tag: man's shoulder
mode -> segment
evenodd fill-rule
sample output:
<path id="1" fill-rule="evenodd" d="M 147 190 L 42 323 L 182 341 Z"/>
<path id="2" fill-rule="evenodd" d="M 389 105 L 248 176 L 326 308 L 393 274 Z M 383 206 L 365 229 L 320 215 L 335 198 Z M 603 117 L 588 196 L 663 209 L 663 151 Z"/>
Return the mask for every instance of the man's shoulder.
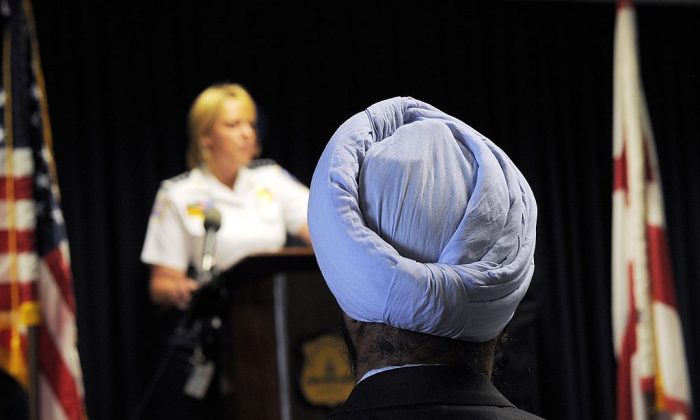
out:
<path id="1" fill-rule="evenodd" d="M 514 407 L 505 407 L 483 406 L 463 404 L 412 404 L 403 406 L 377 407 L 349 410 L 338 409 L 330 413 L 327 418 L 331 420 L 359 419 L 372 419 L 376 420 L 389 419 L 404 419 L 408 420 L 431 419 L 448 420 L 452 419 L 489 420 L 542 420 L 542 418 Z"/>
<path id="2" fill-rule="evenodd" d="M 504 397 L 485 376 L 472 374 L 465 370 L 454 367 L 433 365 L 401 368 L 381 372 L 367 378 L 357 385 L 345 403 L 329 415 L 330 419 L 362 418 L 385 419 L 397 418 L 408 419 L 434 418 L 439 419 L 495 419 L 534 420 L 540 418 L 517 408 Z"/>

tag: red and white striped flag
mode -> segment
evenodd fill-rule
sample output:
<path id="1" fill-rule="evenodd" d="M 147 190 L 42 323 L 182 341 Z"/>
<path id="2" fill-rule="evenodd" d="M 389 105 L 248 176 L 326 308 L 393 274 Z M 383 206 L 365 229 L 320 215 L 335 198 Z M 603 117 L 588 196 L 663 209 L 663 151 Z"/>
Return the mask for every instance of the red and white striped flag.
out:
<path id="1" fill-rule="evenodd" d="M 67 240 L 59 203 L 49 144 L 51 139 L 42 78 L 29 0 L 3 0 L 1 5 L 3 38 L 2 51 L 3 74 L 0 89 L 0 366 L 26 388 L 35 383 L 30 392 L 37 397 L 36 412 L 41 420 L 80 420 L 85 418 L 81 369 L 77 349 L 76 311 L 71 278 Z M 30 375 L 28 363 L 28 333 L 31 327 L 36 331 L 37 375 Z"/>
<path id="2" fill-rule="evenodd" d="M 617 420 L 662 418 L 675 419 L 691 419 L 691 404 L 688 375 L 681 322 L 677 310 L 668 245 L 666 239 L 662 191 L 655 146 L 638 67 L 635 14 L 631 0 L 618 0 L 614 55 L 614 101 L 613 148 L 614 166 L 612 277 L 612 303 L 614 346 L 618 364 L 617 381 Z"/>

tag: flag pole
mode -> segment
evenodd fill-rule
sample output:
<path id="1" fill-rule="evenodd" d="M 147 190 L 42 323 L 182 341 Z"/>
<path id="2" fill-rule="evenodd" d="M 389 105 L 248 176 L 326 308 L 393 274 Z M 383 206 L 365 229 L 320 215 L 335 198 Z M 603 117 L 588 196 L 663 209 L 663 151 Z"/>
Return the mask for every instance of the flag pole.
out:
<path id="1" fill-rule="evenodd" d="M 40 403 L 41 399 L 39 385 L 39 374 L 38 351 L 39 342 L 38 335 L 38 326 L 41 321 L 38 311 L 38 307 L 34 307 L 30 314 L 22 314 L 30 316 L 23 316 L 27 321 L 27 353 L 28 381 L 27 385 L 28 389 L 28 420 L 40 420 Z M 35 52 L 37 45 L 32 6 L 30 0 L 22 0 L 15 3 L 20 9 L 21 16 L 26 20 L 29 40 L 28 44 L 31 60 L 34 61 L 37 54 Z M 36 64 L 32 62 L 31 65 Z"/>
<path id="2" fill-rule="evenodd" d="M 38 325 L 36 323 L 28 327 L 27 336 L 28 344 L 27 355 L 27 359 L 29 371 L 28 384 L 29 392 L 28 396 L 29 420 L 41 420 L 40 409 L 40 404 L 41 398 L 39 384 L 39 371 L 38 354 L 39 342 Z M 27 24 L 30 49 L 31 64 L 34 68 L 35 72 L 35 77 L 37 77 L 41 91 L 45 92 L 43 77 L 38 50 L 38 42 L 32 5 L 30 0 L 22 0 L 21 2 Z M 42 114 L 43 130 L 44 138 L 48 140 L 51 146 L 51 132 L 49 120 L 46 107 L 40 105 L 40 111 Z M 51 165 L 52 173 L 55 177 L 55 169 Z"/>
<path id="3" fill-rule="evenodd" d="M 37 355 L 38 341 L 37 326 L 32 326 L 28 328 L 27 336 L 28 342 L 27 356 L 29 377 L 28 378 L 28 400 L 29 420 L 40 420 L 39 413 L 39 396 L 38 359 Z"/>

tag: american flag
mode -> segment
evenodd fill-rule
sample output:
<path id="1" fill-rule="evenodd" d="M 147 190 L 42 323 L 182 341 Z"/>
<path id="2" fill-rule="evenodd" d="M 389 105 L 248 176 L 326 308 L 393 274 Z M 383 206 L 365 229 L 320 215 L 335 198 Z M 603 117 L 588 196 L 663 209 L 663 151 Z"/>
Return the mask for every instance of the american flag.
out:
<path id="1" fill-rule="evenodd" d="M 37 396 L 38 414 L 41 420 L 63 419 L 76 420 L 85 418 L 82 377 L 77 347 L 76 311 L 65 228 L 58 200 L 58 193 L 50 147 L 51 139 L 35 32 L 29 0 L 1 0 L 0 5 L 3 33 L 2 55 L 3 75 L 0 90 L 0 203 L 0 367 L 28 388 L 35 381 L 38 388 L 31 390 Z M 37 380 L 31 382 L 28 367 L 28 333 L 31 327 L 36 332 L 38 369 Z"/>
<path id="2" fill-rule="evenodd" d="M 668 244 L 666 238 L 662 191 L 654 140 L 638 69 L 637 44 L 634 9 L 630 0 L 618 1 L 614 57 L 614 115 L 613 138 L 614 176 L 613 201 L 612 299 L 614 345 L 618 364 L 617 381 L 617 420 L 662 418 L 667 419 L 691 419 L 691 405 L 688 375 L 681 322 L 677 309 Z"/>

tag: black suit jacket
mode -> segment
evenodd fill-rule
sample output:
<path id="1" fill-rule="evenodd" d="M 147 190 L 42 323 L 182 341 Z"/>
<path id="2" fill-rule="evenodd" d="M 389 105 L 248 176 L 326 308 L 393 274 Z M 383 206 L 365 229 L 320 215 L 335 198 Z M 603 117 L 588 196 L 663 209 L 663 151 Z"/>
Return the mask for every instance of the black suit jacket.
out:
<path id="1" fill-rule="evenodd" d="M 461 368 L 449 366 L 418 366 L 395 369 L 378 373 L 360 382 L 353 390 L 345 403 L 329 414 L 328 418 L 333 420 L 350 419 L 470 419 L 476 420 L 489 419 L 533 420 L 539 417 L 518 409 L 503 396 L 486 377 L 480 375 L 476 376 Z"/>

